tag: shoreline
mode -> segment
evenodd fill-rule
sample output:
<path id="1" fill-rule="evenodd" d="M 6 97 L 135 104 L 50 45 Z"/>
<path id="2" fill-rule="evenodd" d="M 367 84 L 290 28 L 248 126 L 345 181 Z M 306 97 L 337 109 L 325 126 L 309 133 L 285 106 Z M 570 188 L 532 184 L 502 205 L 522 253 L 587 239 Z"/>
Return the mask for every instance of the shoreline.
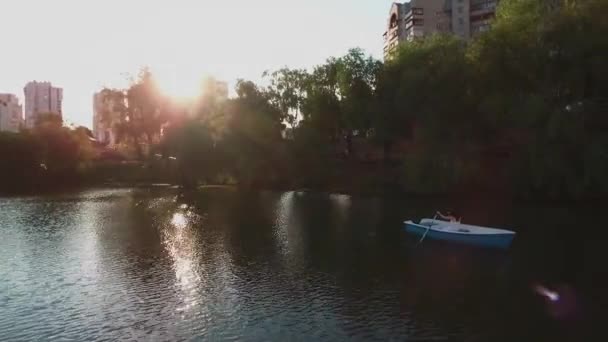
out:
<path id="1" fill-rule="evenodd" d="M 362 197 L 405 198 L 424 200 L 450 200 L 454 202 L 462 201 L 481 200 L 496 202 L 513 202 L 525 204 L 556 205 L 566 205 L 570 207 L 587 206 L 598 206 L 608 202 L 608 198 L 584 198 L 580 199 L 531 197 L 516 196 L 487 192 L 466 193 L 462 192 L 428 193 L 407 192 L 400 189 L 393 189 L 386 191 L 363 189 L 347 189 L 340 187 L 309 187 L 265 186 L 240 186 L 236 184 L 215 184 L 201 185 L 191 189 L 184 189 L 176 184 L 157 182 L 152 183 L 142 182 L 129 183 L 125 182 L 109 182 L 101 184 L 79 184 L 64 186 L 60 189 L 52 187 L 33 189 L 22 189 L 15 191 L 0 191 L 0 198 L 6 198 L 28 196 L 43 196 L 99 189 L 173 189 L 183 192 L 201 191 L 215 189 L 250 192 L 268 191 L 287 192 L 291 191 L 298 192 L 311 192 L 323 194 L 344 195 Z"/>

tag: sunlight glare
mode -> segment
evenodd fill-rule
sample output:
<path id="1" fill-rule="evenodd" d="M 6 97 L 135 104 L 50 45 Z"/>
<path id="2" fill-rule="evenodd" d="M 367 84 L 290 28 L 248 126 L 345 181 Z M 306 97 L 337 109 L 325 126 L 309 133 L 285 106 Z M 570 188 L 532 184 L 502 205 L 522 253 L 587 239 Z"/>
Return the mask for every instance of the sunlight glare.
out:
<path id="1" fill-rule="evenodd" d="M 200 95 L 203 81 L 207 76 L 206 74 L 197 74 L 194 72 L 188 75 L 181 74 L 169 67 L 157 67 L 152 69 L 154 76 L 157 80 L 162 92 L 166 95 L 174 99 L 183 100 L 193 99 Z"/>
<path id="2" fill-rule="evenodd" d="M 183 304 L 175 310 L 182 313 L 194 309 L 199 303 L 199 297 L 197 294 L 197 286 L 202 280 L 198 273 L 196 267 L 197 263 L 196 247 L 194 243 L 194 238 L 191 231 L 185 230 L 180 230 L 176 231 L 170 230 L 165 230 L 163 237 L 163 243 L 173 262 L 173 266 L 175 273 L 176 284 L 180 291 Z M 184 228 L 186 219 L 183 214 L 175 213 L 171 222 L 178 228 Z"/>
<path id="3" fill-rule="evenodd" d="M 184 214 L 182 213 L 174 213 L 172 218 L 171 223 L 177 228 L 181 229 L 185 228 L 187 224 L 187 220 Z"/>
<path id="4" fill-rule="evenodd" d="M 293 217 L 292 207 L 295 193 L 292 191 L 282 194 L 276 206 L 275 235 L 278 246 L 282 253 L 286 255 L 289 254 L 290 248 L 289 233 L 289 229 L 293 222 L 291 222 Z"/>

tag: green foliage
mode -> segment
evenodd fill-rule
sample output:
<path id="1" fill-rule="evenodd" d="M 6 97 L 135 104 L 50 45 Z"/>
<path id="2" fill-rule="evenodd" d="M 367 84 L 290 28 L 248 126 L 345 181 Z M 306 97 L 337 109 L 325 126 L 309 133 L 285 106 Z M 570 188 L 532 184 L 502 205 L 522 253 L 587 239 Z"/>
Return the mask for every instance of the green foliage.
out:
<path id="1" fill-rule="evenodd" d="M 338 63 L 336 59 L 329 59 L 325 64 L 315 67 L 312 73 L 309 74 L 306 85 L 306 97 L 303 98 L 301 108 L 303 116 L 303 121 L 302 126 L 316 129 L 318 133 L 326 138 L 331 142 L 336 142 L 341 136 L 343 125 L 343 118 L 341 114 L 341 107 L 339 98 L 337 94 L 338 84 Z"/>
<path id="2" fill-rule="evenodd" d="M 37 142 L 29 133 L 14 133 L 0 132 L 0 160 L 2 160 L 2 166 L 0 169 L 0 192 L 15 190 L 15 188 L 23 187 L 29 180 L 36 179 L 40 171 L 40 163 L 41 157 Z"/>
<path id="3" fill-rule="evenodd" d="M 220 142 L 221 149 L 225 155 L 226 165 L 229 171 L 244 184 L 255 184 L 270 178 L 275 178 L 282 147 L 282 138 L 281 134 L 285 127 L 282 121 L 284 117 L 282 111 L 271 99 L 271 95 L 257 87 L 254 83 L 240 80 L 237 84 L 236 90 L 237 98 L 229 100 L 226 104 L 225 112 L 226 120 L 226 128 L 225 133 Z"/>
<path id="4" fill-rule="evenodd" d="M 417 138 L 427 141 L 441 140 L 448 143 L 457 140 L 470 139 L 472 132 L 468 129 L 476 118 L 471 106 L 470 85 L 470 67 L 465 57 L 465 46 L 456 37 L 436 35 L 424 40 L 404 45 L 386 68 L 383 81 L 387 83 L 380 88 L 379 97 L 384 110 L 395 113 L 402 117 L 388 117 L 389 123 L 378 122 L 383 127 L 390 127 L 396 124 L 418 124 L 421 129 Z M 399 130 L 387 133 L 399 134 Z"/>
<path id="5" fill-rule="evenodd" d="M 35 124 L 36 127 L 46 127 L 50 126 L 55 127 L 61 127 L 63 124 L 63 120 L 61 116 L 61 115 L 54 113 L 42 113 L 37 116 Z"/>
<path id="6" fill-rule="evenodd" d="M 149 147 L 160 140 L 161 126 L 168 121 L 169 101 L 161 92 L 151 72 L 147 69 L 142 69 L 138 76 L 132 80 L 131 86 L 127 89 L 104 89 L 100 92 L 103 100 L 107 107 L 102 115 L 104 121 L 112 123 L 117 134 L 118 142 L 124 142 L 136 149 L 139 159 L 145 155 L 142 147 Z"/>
<path id="7" fill-rule="evenodd" d="M 351 49 L 348 53 L 337 61 L 337 73 L 338 95 L 340 102 L 341 117 L 347 141 L 347 153 L 349 156 L 353 154 L 352 137 L 355 133 L 362 136 L 367 137 L 368 133 L 372 127 L 372 117 L 377 76 L 381 67 L 381 63 L 370 57 L 366 57 L 361 49 Z"/>
<path id="8" fill-rule="evenodd" d="M 269 186 L 276 185 L 332 187 L 338 184 L 350 187 L 386 188 L 396 186 L 403 190 L 420 193 L 442 193 L 502 189 L 515 195 L 560 198 L 578 198 L 608 195 L 608 89 L 603 85 L 608 76 L 608 22 L 603 18 L 608 9 L 606 0 L 502 0 L 492 28 L 469 43 L 449 35 L 436 35 L 404 44 L 390 60 L 383 64 L 355 48 L 308 70 L 284 68 L 266 74 L 267 88 L 242 80 L 236 84 L 236 97 L 231 99 L 218 98 L 215 80 L 207 80 L 197 108 L 191 109 L 170 101 L 160 93 L 150 72 L 145 69 L 127 90 L 104 89 L 102 93 L 108 106 L 102 120 L 112 124 L 121 142 L 136 150 L 146 147 L 156 148 L 160 157 L 148 158 L 149 165 L 161 164 L 176 170 L 177 181 L 187 187 L 217 181 L 218 177 L 234 179 L 243 186 Z M 86 129 L 69 130 L 49 116 L 34 131 L 0 138 L 0 153 L 8 156 L 10 150 L 31 151 L 30 157 L 10 156 L 15 166 L 3 171 L 16 174 L 21 167 L 37 174 L 40 163 L 48 164 L 48 174 L 67 174 L 90 159 L 93 153 Z"/>
<path id="9" fill-rule="evenodd" d="M 327 183 L 329 174 L 331 171 L 329 166 L 333 161 L 332 144 L 327 135 L 309 122 L 305 121 L 294 131 L 294 139 L 289 142 L 289 146 L 290 156 L 289 161 L 291 168 L 291 176 L 302 186 L 322 185 Z"/>
<path id="10" fill-rule="evenodd" d="M 339 58 L 330 58 L 323 64 L 317 66 L 310 72 L 303 70 L 293 70 L 285 68 L 264 75 L 270 76 L 270 86 L 266 91 L 269 95 L 272 103 L 280 110 L 283 120 L 293 128 L 300 126 L 317 129 L 324 139 L 328 139 L 331 144 L 338 144 L 344 141 L 347 145 L 347 154 L 352 156 L 353 152 L 352 138 L 356 135 L 367 137 L 373 128 L 372 124 L 374 111 L 375 93 L 379 73 L 382 67 L 382 63 L 365 54 L 361 49 L 350 49 L 346 55 Z"/>
<path id="11" fill-rule="evenodd" d="M 197 185 L 201 181 L 207 181 L 217 173 L 219 162 L 211 132 L 208 126 L 199 120 L 189 120 L 177 126 L 172 127 L 168 129 L 162 145 L 163 156 L 168 162 L 177 164 L 179 176 L 179 182 L 186 187 L 192 187 Z"/>
<path id="12" fill-rule="evenodd" d="M 270 77 L 270 84 L 268 91 L 271 101 L 280 109 L 282 117 L 291 127 L 296 126 L 300 119 L 302 103 L 304 99 L 309 76 L 305 70 L 292 69 L 284 68 L 273 72 L 265 72 L 264 76 Z"/>
<path id="13" fill-rule="evenodd" d="M 520 193 L 541 196 L 578 198 L 587 195 L 596 195 L 606 190 L 604 177 L 598 175 L 596 170 L 604 170 L 606 161 L 599 150 L 605 146 L 603 142 L 608 130 L 604 122 L 607 94 L 602 82 L 606 77 L 608 64 L 604 57 L 608 52 L 608 46 L 605 38 L 608 28 L 600 13 L 608 13 L 608 4 L 604 1 L 557 1 L 517 0 L 502 2 L 494 28 L 479 39 L 470 48 L 469 56 L 476 67 L 476 93 L 480 100 L 478 108 L 483 115 L 484 127 L 493 134 L 495 144 L 498 140 L 515 142 L 513 157 L 509 166 L 512 171 L 512 180 Z"/>
<path id="14" fill-rule="evenodd" d="M 19 133 L 0 133 L 0 157 L 3 166 L 0 170 L 0 192 L 27 189 L 37 189 L 67 185 L 77 182 L 80 177 L 79 171 L 93 158 L 95 153 L 86 128 L 81 127 L 74 129 L 60 126 L 56 115 L 48 115 L 44 120 L 40 120 L 36 128 L 32 130 Z"/>

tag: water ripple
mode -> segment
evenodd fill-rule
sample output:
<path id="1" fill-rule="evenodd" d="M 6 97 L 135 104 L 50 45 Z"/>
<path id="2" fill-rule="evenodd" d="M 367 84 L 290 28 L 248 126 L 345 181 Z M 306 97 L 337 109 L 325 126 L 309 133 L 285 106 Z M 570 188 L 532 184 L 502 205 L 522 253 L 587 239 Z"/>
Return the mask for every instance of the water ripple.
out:
<path id="1" fill-rule="evenodd" d="M 402 247 L 395 241 L 392 231 L 372 228 L 373 222 L 358 219 L 366 204 L 344 195 L 315 195 L 314 204 L 308 203 L 306 195 L 291 192 L 283 194 L 202 193 L 186 199 L 176 194 L 174 189 L 154 190 L 95 190 L 59 196 L 0 199 L 0 341 L 83 340 L 107 341 L 124 340 L 250 340 L 254 341 L 281 340 L 300 341 L 442 339 L 462 340 L 467 336 L 487 336 L 488 332 L 464 326 L 464 320 L 449 314 L 463 311 L 467 304 L 456 290 L 427 280 L 434 278 L 415 262 L 395 261 Z M 431 286 L 443 291 L 437 293 L 447 308 L 439 311 L 431 294 L 420 290 Z M 369 236 L 370 228 L 379 233 L 373 240 Z M 375 210 L 365 217 L 377 217 Z"/>

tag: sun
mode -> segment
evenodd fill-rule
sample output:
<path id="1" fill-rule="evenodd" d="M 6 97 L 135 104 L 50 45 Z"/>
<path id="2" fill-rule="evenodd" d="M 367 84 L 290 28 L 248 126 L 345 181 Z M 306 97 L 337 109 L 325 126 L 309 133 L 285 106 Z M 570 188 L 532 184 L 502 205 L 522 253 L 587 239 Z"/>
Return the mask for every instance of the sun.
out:
<path id="1" fill-rule="evenodd" d="M 162 92 L 168 96 L 177 99 L 192 99 L 198 97 L 201 92 L 203 81 L 206 76 L 204 75 L 196 75 L 185 73 L 179 73 L 174 70 L 166 70 L 166 68 L 154 68 L 152 71 Z"/>
<path id="2" fill-rule="evenodd" d="M 201 85 L 202 81 L 196 82 L 187 82 L 181 79 L 171 79 L 171 78 L 164 80 L 160 76 L 158 80 L 161 91 L 168 96 L 177 99 L 187 99 L 196 98 L 200 94 L 201 90 Z"/>

